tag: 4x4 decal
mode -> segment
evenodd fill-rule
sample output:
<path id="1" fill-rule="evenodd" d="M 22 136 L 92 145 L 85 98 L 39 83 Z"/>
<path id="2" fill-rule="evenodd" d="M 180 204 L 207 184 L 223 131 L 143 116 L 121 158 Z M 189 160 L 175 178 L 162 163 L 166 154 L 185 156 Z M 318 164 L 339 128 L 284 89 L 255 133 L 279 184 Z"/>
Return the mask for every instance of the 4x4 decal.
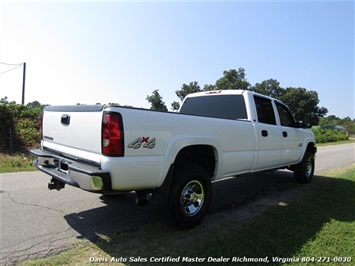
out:
<path id="1" fill-rule="evenodd" d="M 149 137 L 140 137 L 136 139 L 127 145 L 128 148 L 139 149 L 142 145 L 143 143 L 143 148 L 153 149 L 154 148 L 156 143 L 155 144 L 156 138 L 149 139 L 151 138 Z"/>

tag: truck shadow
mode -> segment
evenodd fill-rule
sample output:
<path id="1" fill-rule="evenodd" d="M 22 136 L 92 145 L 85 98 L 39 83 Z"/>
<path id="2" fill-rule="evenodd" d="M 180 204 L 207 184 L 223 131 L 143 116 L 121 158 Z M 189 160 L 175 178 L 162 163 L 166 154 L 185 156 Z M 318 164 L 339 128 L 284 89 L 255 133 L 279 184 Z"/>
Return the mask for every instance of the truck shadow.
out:
<path id="1" fill-rule="evenodd" d="M 135 193 L 125 193 L 125 194 L 105 196 L 101 195 L 99 198 L 105 206 L 67 215 L 64 217 L 71 227 L 80 233 L 81 237 L 95 241 L 99 236 L 117 232 L 135 231 L 143 226 L 157 222 L 164 221 L 156 204 L 152 202 L 145 207 L 140 207 L 135 204 Z M 273 174 L 259 174 L 243 175 L 236 177 L 213 183 L 213 196 L 210 208 L 210 213 L 218 212 L 225 209 L 229 209 L 246 203 L 258 197 L 264 196 L 269 192 L 290 188 L 297 186 L 294 181 L 292 173 L 280 171 Z"/>
<path id="2" fill-rule="evenodd" d="M 151 224 L 159 218 L 159 212 L 157 208 L 154 204 L 150 204 L 146 207 L 138 207 L 135 203 L 135 195 L 132 193 L 108 196 L 100 196 L 100 200 L 107 206 L 92 209 L 78 213 L 74 213 L 64 216 L 69 225 L 82 235 L 78 238 L 85 238 L 95 243 L 101 236 L 118 232 L 133 232 L 137 230 L 145 224 Z"/>
<path id="3" fill-rule="evenodd" d="M 88 239 L 106 252 L 111 257 L 123 257 L 140 256 L 148 258 L 152 256 L 176 256 L 206 257 L 213 256 L 218 257 L 233 254 L 237 256 L 263 257 L 267 256 L 292 257 L 299 251 L 306 242 L 314 238 L 324 225 L 332 220 L 348 222 L 355 221 L 355 213 L 351 204 L 342 201 L 339 194 L 343 191 L 355 190 L 355 183 L 347 180 L 331 178 L 318 175 L 311 184 L 305 186 L 296 184 L 293 180 L 292 173 L 282 172 L 266 176 L 261 174 L 232 179 L 212 184 L 214 196 L 209 213 L 198 227 L 187 231 L 183 231 L 167 225 L 163 221 L 155 204 L 151 204 L 144 208 L 137 207 L 134 202 L 134 194 L 121 195 L 117 197 L 101 197 L 107 206 L 78 213 L 69 214 L 64 217 L 70 226 L 81 234 L 81 238 Z M 293 204 L 294 211 L 287 213 L 292 217 L 293 223 L 284 223 L 280 220 L 274 220 L 272 230 L 249 232 L 237 229 L 244 223 L 248 223 L 259 217 L 258 213 L 249 220 L 244 211 L 249 208 L 249 204 L 268 197 L 279 198 L 279 202 L 284 200 L 282 195 L 295 192 L 295 197 L 290 199 L 290 203 L 301 200 L 310 192 L 322 189 L 327 195 L 327 200 L 316 205 L 317 209 L 317 218 L 305 220 L 306 214 L 313 217 L 315 204 L 303 205 L 297 209 L 297 204 Z M 197 242 L 201 239 L 209 239 L 210 244 L 215 244 L 210 236 L 213 235 L 218 239 L 219 230 L 237 232 L 234 238 L 240 237 L 240 244 L 232 240 L 229 252 L 216 249 L 215 254 L 211 254 L 212 247 L 208 248 L 209 254 L 194 254 L 193 243 L 189 254 L 180 254 L 179 249 L 173 246 L 174 242 L 185 243 L 191 243 L 192 237 Z M 129 235 L 130 242 L 138 244 L 135 249 L 129 248 L 116 237 L 120 234 Z M 267 234 L 281 234 L 279 243 L 267 243 Z M 147 253 L 150 249 L 139 247 L 149 244 L 153 247 L 165 246 L 157 254 Z M 109 245 L 103 244 L 102 237 L 107 235 L 112 236 L 112 241 Z M 267 210 L 288 207 L 277 204 L 267 206 Z M 279 254 L 276 248 L 280 245 L 287 246 L 281 250 L 287 250 L 286 254 Z M 154 238 L 145 239 L 145 232 L 151 236 L 154 231 Z M 272 181 L 272 185 L 261 185 L 254 182 L 266 183 Z M 244 234 L 248 234 L 247 241 L 245 237 Z M 171 239 L 171 243 L 166 240 Z"/>

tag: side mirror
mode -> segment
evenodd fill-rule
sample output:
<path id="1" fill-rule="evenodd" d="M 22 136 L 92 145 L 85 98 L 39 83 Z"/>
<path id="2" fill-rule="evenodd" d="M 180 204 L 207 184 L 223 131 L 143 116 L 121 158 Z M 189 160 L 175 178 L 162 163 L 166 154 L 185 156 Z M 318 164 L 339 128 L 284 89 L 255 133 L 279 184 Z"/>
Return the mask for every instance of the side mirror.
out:
<path id="1" fill-rule="evenodd" d="M 298 122 L 301 128 L 309 128 L 313 127 L 311 125 L 311 118 L 309 114 L 305 114 L 303 117 L 303 120 Z"/>
<path id="2" fill-rule="evenodd" d="M 297 128 L 302 128 L 306 129 L 311 128 L 310 124 L 306 123 L 302 121 L 297 121 Z"/>

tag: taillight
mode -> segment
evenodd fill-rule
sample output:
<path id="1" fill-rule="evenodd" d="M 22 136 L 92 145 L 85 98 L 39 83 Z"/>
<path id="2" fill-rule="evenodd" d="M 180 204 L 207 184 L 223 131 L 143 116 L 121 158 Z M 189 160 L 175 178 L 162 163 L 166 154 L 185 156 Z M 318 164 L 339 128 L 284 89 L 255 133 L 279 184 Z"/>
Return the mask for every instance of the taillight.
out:
<path id="1" fill-rule="evenodd" d="M 222 92 L 221 90 L 217 91 L 207 91 L 206 94 L 218 94 Z"/>
<path id="2" fill-rule="evenodd" d="M 124 142 L 122 116 L 118 113 L 108 112 L 104 112 L 103 116 L 102 131 L 102 154 L 109 156 L 124 156 Z"/>
<path id="3" fill-rule="evenodd" d="M 40 134 L 40 138 L 42 141 L 43 137 L 43 111 L 40 116 L 39 128 Z"/>

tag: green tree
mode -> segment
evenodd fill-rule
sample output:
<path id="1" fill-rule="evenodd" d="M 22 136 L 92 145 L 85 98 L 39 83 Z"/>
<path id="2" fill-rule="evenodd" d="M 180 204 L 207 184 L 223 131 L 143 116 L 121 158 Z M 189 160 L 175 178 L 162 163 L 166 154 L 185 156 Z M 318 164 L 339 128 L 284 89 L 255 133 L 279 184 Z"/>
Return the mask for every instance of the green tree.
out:
<path id="1" fill-rule="evenodd" d="M 178 90 L 175 92 L 177 96 L 180 100 L 181 101 L 189 94 L 197 92 L 201 92 L 202 91 L 197 81 L 192 81 L 194 82 L 190 82 L 187 86 L 187 84 L 183 84 L 180 90 Z"/>
<path id="2" fill-rule="evenodd" d="M 34 101 L 29 103 L 26 105 L 29 107 L 41 107 L 41 105 L 38 101 Z"/>
<path id="3" fill-rule="evenodd" d="M 344 127 L 349 133 L 354 134 L 355 132 L 355 120 L 351 120 L 351 118 L 350 117 L 346 117 L 342 119 L 334 115 L 329 115 L 329 116 L 321 118 L 319 122 L 319 125 L 323 127 L 326 126 L 334 126 L 339 125 Z"/>
<path id="4" fill-rule="evenodd" d="M 254 91 L 261 94 L 269 96 L 275 98 L 280 98 L 285 93 L 285 89 L 281 87 L 279 82 L 277 80 L 273 79 L 269 79 L 259 83 L 257 83 L 253 86 L 252 86 L 250 90 Z"/>
<path id="5" fill-rule="evenodd" d="M 179 110 L 180 106 L 180 103 L 176 101 L 175 101 L 171 103 L 172 110 L 176 111 Z"/>
<path id="6" fill-rule="evenodd" d="M 223 73 L 223 77 L 222 77 L 216 81 L 216 89 L 221 90 L 242 89 L 248 89 L 250 88 L 250 84 L 246 79 L 245 69 L 240 67 L 238 70 L 234 69 L 232 69 L 228 71 L 224 71 Z"/>
<path id="7" fill-rule="evenodd" d="M 303 120 L 305 115 L 310 115 L 310 121 L 311 125 L 318 125 L 319 119 L 325 116 L 328 112 L 327 108 L 323 107 L 318 107 L 319 102 L 318 93 L 315 91 L 308 91 L 304 88 L 295 88 L 289 87 L 285 89 L 285 92 L 280 98 L 289 108 L 292 113 L 297 120 Z"/>
<path id="8" fill-rule="evenodd" d="M 216 85 L 210 84 L 205 84 L 203 90 L 204 91 L 209 91 L 216 90 L 217 89 Z"/>
<path id="9" fill-rule="evenodd" d="M 340 125 L 344 127 L 345 127 L 348 132 L 353 134 L 355 131 L 355 122 L 351 120 L 352 119 L 349 116 L 342 119 L 341 120 L 339 124 Z"/>
<path id="10" fill-rule="evenodd" d="M 146 98 L 146 99 L 151 105 L 151 110 L 164 111 L 168 111 L 168 110 L 165 104 L 162 100 L 162 98 L 160 95 L 158 90 L 154 90 L 151 96 L 148 95 Z"/>
<path id="11" fill-rule="evenodd" d="M 340 118 L 334 115 L 329 115 L 329 116 L 321 118 L 319 122 L 319 126 L 334 126 L 340 124 L 340 120 L 341 120 Z"/>

